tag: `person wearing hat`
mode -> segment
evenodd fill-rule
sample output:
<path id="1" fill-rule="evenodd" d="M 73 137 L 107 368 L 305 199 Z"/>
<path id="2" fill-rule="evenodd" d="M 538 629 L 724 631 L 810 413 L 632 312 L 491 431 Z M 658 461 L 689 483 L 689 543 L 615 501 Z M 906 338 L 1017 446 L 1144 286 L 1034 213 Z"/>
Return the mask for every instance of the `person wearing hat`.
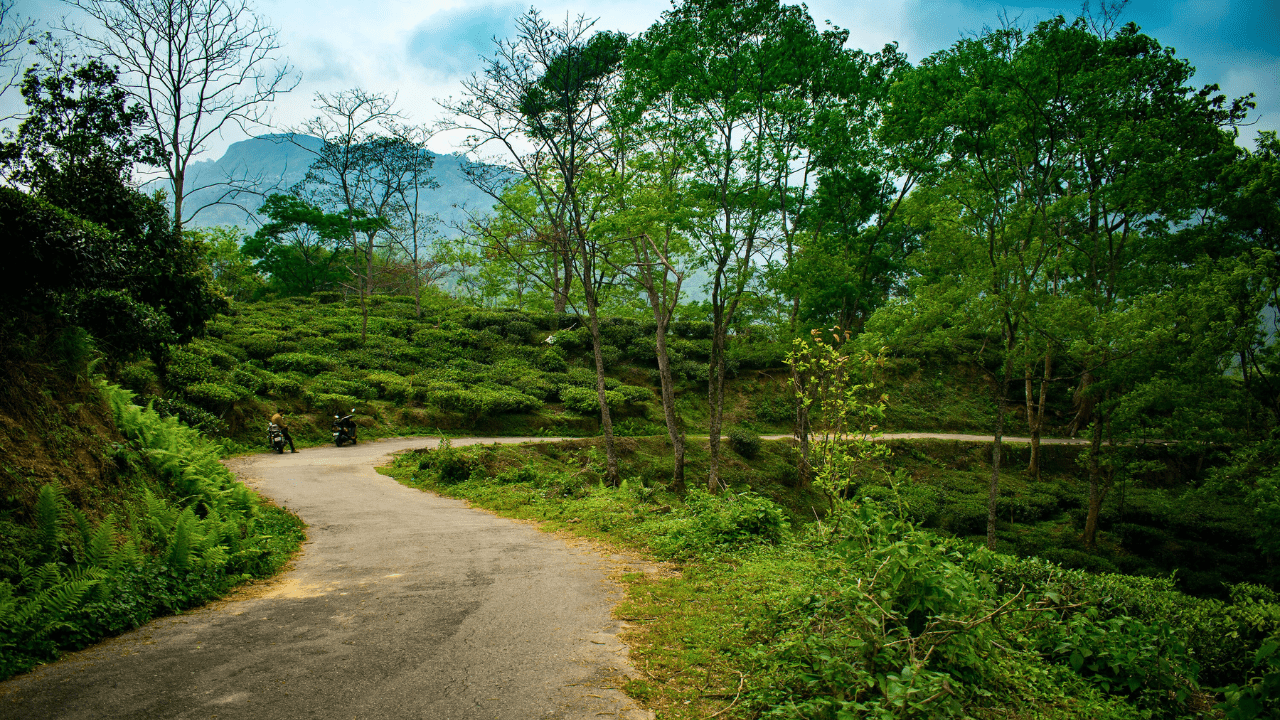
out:
<path id="1" fill-rule="evenodd" d="M 289 444 L 291 452 L 295 453 L 299 452 L 295 449 L 293 440 L 287 426 L 283 421 L 283 417 L 278 409 L 277 412 L 271 417 L 270 422 L 280 428 L 284 438 Z"/>

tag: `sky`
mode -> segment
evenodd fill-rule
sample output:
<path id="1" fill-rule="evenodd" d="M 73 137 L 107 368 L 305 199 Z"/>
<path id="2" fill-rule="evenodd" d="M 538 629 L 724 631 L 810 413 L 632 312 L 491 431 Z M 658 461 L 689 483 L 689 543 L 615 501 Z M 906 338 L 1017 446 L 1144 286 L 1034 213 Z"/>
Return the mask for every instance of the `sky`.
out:
<path id="1" fill-rule="evenodd" d="M 252 129 L 253 134 L 295 128 L 316 113 L 313 105 L 316 92 L 331 93 L 356 87 L 395 96 L 397 108 L 412 122 L 429 125 L 443 116 L 438 101 L 461 93 L 461 81 L 480 68 L 480 56 L 492 54 L 493 38 L 511 36 L 515 18 L 531 7 L 519 2 L 340 0 L 256 0 L 256 9 L 280 31 L 281 53 L 302 75 L 301 84 L 272 107 L 272 127 Z M 1251 148 L 1257 131 L 1280 129 L 1280 0 L 1131 0 L 1121 19 L 1133 22 L 1196 67 L 1195 85 L 1217 83 L 1229 97 L 1257 93 L 1253 125 L 1242 129 L 1240 143 Z M 1034 2 L 975 0 L 815 0 L 807 5 L 820 26 L 826 21 L 850 31 L 849 46 L 874 51 L 895 40 L 913 63 L 989 26 L 998 26 L 1002 15 L 1026 26 L 1062 14 L 1072 18 L 1080 12 L 1080 0 L 1041 0 Z M 552 20 L 581 15 L 597 19 L 595 28 L 637 34 L 654 24 L 671 4 L 662 0 L 554 0 L 534 5 Z M 15 11 L 45 24 L 54 23 L 74 9 L 59 0 L 15 0 Z M 205 157 L 218 158 L 229 144 L 244 137 L 236 131 L 209 144 Z M 438 152 L 454 151 L 451 138 L 441 135 L 431 145 Z M 15 92 L 0 100 L 0 113 L 13 106 Z"/>

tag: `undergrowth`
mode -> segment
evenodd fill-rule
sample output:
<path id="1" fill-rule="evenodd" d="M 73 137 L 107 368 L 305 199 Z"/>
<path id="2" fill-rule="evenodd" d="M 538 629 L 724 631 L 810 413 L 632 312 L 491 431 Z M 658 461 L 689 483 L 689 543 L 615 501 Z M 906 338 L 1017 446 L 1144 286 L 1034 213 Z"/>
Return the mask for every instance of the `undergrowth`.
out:
<path id="1" fill-rule="evenodd" d="M 112 459 L 130 481 L 134 492 L 96 521 L 69 502 L 53 484 L 42 485 L 32 511 L 32 527 L 7 523 L 6 533 L 21 535 L 0 554 L 0 677 L 7 677 L 73 649 L 132 628 L 158 616 L 181 611 L 219 596 L 246 579 L 271 575 L 282 566 L 303 540 L 302 521 L 282 509 L 265 505 L 218 462 L 222 449 L 173 417 L 161 417 L 153 408 L 134 405 L 134 394 L 117 386 L 101 383 L 98 388 L 108 402 L 124 441 L 114 445 Z"/>
<path id="2" fill-rule="evenodd" d="M 1176 591 L 1173 579 L 1090 573 L 1041 560 L 991 552 L 961 538 L 942 536 L 914 525 L 905 501 L 837 500 L 814 522 L 802 523 L 763 493 L 741 486 L 720 495 L 672 493 L 660 482 L 644 482 L 644 453 L 623 456 L 624 486 L 610 489 L 599 482 L 589 448 L 557 449 L 555 445 L 456 448 L 447 446 L 405 455 L 386 471 L 407 485 L 462 498 L 509 516 L 544 520 L 547 526 L 625 546 L 678 565 L 679 576 L 628 575 L 628 595 L 616 613 L 633 625 L 627 638 L 633 664 L 643 675 L 627 684 L 626 691 L 665 718 L 979 718 L 1113 718 L 1272 717 L 1279 683 L 1280 607 L 1273 592 L 1258 586 L 1236 585 L 1229 600 L 1197 599 Z M 912 481 L 900 477 L 893 492 L 910 496 Z"/>

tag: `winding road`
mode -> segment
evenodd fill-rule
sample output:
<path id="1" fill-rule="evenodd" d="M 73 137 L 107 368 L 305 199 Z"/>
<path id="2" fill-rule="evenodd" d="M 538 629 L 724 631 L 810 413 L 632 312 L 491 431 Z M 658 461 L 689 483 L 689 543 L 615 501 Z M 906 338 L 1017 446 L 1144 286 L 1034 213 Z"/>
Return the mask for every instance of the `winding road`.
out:
<path id="1" fill-rule="evenodd" d="M 624 626 L 610 614 L 622 591 L 609 577 L 621 571 L 658 571 L 630 558 L 606 554 L 587 543 L 549 535 L 528 524 L 499 518 L 458 501 L 408 488 L 372 470 L 394 452 L 436 445 L 434 438 L 405 438 L 237 459 L 231 465 L 243 481 L 309 522 L 309 538 L 293 568 L 270 582 L 183 615 L 165 618 L 0 684 L 0 719 L 162 718 L 495 720 L 653 718 L 619 690 L 633 673 L 618 635 Z M 990 436 L 896 432 L 881 439 L 936 439 L 990 443 Z M 548 440 L 531 438 L 474 438 L 453 440 L 454 446 Z M 1083 442 L 1045 438 L 1044 444 Z"/>
<path id="2" fill-rule="evenodd" d="M 619 690 L 633 672 L 617 636 L 623 625 L 610 612 L 622 589 L 609 579 L 612 573 L 646 569 L 624 558 L 468 507 L 465 503 L 405 487 L 372 469 L 392 452 L 435 445 L 435 439 L 411 438 L 307 449 L 295 454 L 253 456 L 232 463 L 240 479 L 308 521 L 308 540 L 294 567 L 270 584 L 182 615 L 166 618 L 0 684 L 0 719 L 180 718 L 488 720 L 652 718 Z M 453 440 L 454 445 L 532 440 L 523 438 Z"/>

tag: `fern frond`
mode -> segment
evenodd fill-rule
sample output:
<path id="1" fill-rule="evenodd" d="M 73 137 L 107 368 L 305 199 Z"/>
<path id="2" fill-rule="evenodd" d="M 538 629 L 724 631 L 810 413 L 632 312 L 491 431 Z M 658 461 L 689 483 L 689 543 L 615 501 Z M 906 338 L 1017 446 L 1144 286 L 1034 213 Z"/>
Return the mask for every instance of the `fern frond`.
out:
<path id="1" fill-rule="evenodd" d="M 61 539 L 60 523 L 62 514 L 62 508 L 61 497 L 58 489 L 51 485 L 45 484 L 40 488 L 33 512 L 36 520 L 38 554 L 41 560 L 48 561 L 56 558 Z"/>

